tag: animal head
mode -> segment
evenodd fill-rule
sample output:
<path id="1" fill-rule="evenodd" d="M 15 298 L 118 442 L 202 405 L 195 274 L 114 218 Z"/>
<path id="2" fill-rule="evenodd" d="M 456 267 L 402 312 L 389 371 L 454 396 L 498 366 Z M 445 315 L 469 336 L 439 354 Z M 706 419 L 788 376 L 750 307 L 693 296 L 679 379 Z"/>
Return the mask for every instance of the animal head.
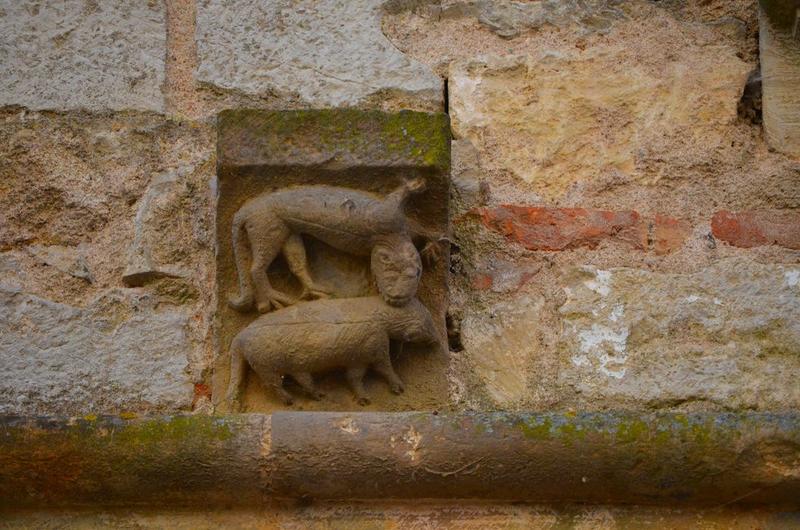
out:
<path id="1" fill-rule="evenodd" d="M 398 307 L 392 308 L 391 318 L 389 332 L 392 339 L 405 342 L 431 344 L 439 344 L 440 338 L 435 326 L 431 315 L 427 308 L 420 302 L 416 299 L 412 299 L 409 303 L 402 307 Z"/>
<path id="2" fill-rule="evenodd" d="M 405 235 L 394 234 L 379 238 L 373 247 L 371 255 L 371 267 L 379 292 L 386 303 L 395 306 L 401 306 L 409 302 L 416 295 L 422 271 L 422 266 L 419 253 L 409 237 Z"/>

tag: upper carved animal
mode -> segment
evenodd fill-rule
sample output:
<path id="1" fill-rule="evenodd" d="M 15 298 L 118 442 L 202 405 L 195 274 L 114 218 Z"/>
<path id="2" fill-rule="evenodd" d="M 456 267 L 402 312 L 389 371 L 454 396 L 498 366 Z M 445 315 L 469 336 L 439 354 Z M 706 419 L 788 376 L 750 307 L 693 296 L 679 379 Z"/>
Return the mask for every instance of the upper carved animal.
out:
<path id="1" fill-rule="evenodd" d="M 418 179 L 407 182 L 383 198 L 364 192 L 346 188 L 327 186 L 301 186 L 263 194 L 247 201 L 233 216 L 232 236 L 239 283 L 239 296 L 229 300 L 231 306 L 240 311 L 250 310 L 255 302 L 259 313 L 293 304 L 296 300 L 272 287 L 266 270 L 281 251 L 292 273 L 300 280 L 303 289 L 299 298 L 324 298 L 330 294 L 310 276 L 305 249 L 301 235 L 307 234 L 343 251 L 360 256 L 372 256 L 373 265 L 376 260 L 375 253 L 381 249 L 384 263 L 394 261 L 399 269 L 405 269 L 419 262 L 419 254 L 413 244 L 408 221 L 404 213 L 404 207 L 409 196 L 424 189 L 424 180 Z M 415 295 L 418 278 L 416 282 L 405 282 L 407 293 L 395 285 L 395 293 L 390 296 L 382 292 L 387 303 L 403 304 Z M 247 268 L 247 255 L 248 245 L 252 255 L 251 266 Z"/>

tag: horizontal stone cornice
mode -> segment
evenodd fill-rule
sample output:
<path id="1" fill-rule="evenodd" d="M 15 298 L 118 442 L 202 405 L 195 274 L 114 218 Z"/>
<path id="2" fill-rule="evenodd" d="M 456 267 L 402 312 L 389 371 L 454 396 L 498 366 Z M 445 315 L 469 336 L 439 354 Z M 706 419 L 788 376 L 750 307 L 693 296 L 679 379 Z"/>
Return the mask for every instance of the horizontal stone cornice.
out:
<path id="1" fill-rule="evenodd" d="M 800 506 L 800 414 L 746 413 L 644 414 L 632 413 L 353 413 L 281 412 L 270 415 L 206 416 L 41 418 L 0 418 L 0 506 L 5 508 L 98 505 L 258 505 L 274 499 L 478 499 L 548 503 L 591 503 L 714 506 L 734 504 Z"/>

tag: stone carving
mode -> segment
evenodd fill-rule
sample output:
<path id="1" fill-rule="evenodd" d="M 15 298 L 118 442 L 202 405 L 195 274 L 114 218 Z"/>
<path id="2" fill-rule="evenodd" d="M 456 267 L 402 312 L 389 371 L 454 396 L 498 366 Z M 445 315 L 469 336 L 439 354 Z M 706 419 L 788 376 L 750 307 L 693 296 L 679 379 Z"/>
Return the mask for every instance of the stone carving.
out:
<path id="1" fill-rule="evenodd" d="M 264 412 L 282 409 L 285 402 L 300 401 L 304 410 L 338 410 L 351 408 L 350 388 L 359 402 L 383 410 L 411 410 L 447 402 L 445 318 L 449 248 L 444 237 L 448 233 L 449 165 L 449 124 L 446 115 L 403 111 L 396 113 L 353 110 L 266 111 L 251 109 L 221 112 L 218 120 L 217 283 L 219 297 L 216 330 L 222 352 L 215 360 L 211 383 L 213 402 L 221 411 L 242 409 Z M 388 381 L 371 387 L 371 374 Z"/>
<path id="2" fill-rule="evenodd" d="M 380 296 L 367 297 L 320 300 L 305 302 L 262 315 L 238 333 L 231 343 L 231 377 L 227 399 L 236 409 L 247 362 L 266 385 L 279 395 L 286 404 L 293 404 L 293 397 L 282 387 L 282 377 L 289 374 L 314 400 L 324 397 L 315 387 L 312 374 L 339 368 L 345 369 L 347 380 L 359 403 L 363 405 L 370 403 L 362 381 L 368 368 L 372 368 L 386 380 L 395 394 L 404 392 L 403 383 L 394 371 L 390 358 L 390 341 L 394 341 L 401 350 L 403 343 L 412 342 L 439 345 L 440 338 L 430 313 L 415 297 L 403 305 L 390 305 Z"/>
<path id="3" fill-rule="evenodd" d="M 231 306 L 240 311 L 249 310 L 255 302 L 259 312 L 277 311 L 260 317 L 238 333 L 231 343 L 231 379 L 229 385 L 229 402 L 236 408 L 247 362 L 265 383 L 275 391 L 287 405 L 294 399 L 282 386 L 283 376 L 290 375 L 314 400 L 323 397 L 315 388 L 312 374 L 339 368 L 345 370 L 347 381 L 361 405 L 370 403 L 361 381 L 370 367 L 386 379 L 395 394 L 404 392 L 403 383 L 394 371 L 389 354 L 391 340 L 401 349 L 404 342 L 439 343 L 431 313 L 415 298 L 422 273 L 421 257 L 414 244 L 404 206 L 409 196 L 424 189 L 424 180 L 416 179 L 407 182 L 383 198 L 355 190 L 329 186 L 301 186 L 261 195 L 245 203 L 234 216 L 232 234 L 240 290 L 239 297 L 230 300 Z M 328 298 L 330 294 L 314 282 L 309 272 L 302 234 L 310 235 L 336 248 L 358 256 L 368 256 L 380 296 L 297 302 L 305 298 Z M 268 279 L 267 268 L 281 251 L 291 271 L 302 283 L 302 292 L 297 301 L 273 288 Z M 252 265 L 247 270 L 245 255 L 249 247 Z"/>
<path id="4" fill-rule="evenodd" d="M 254 304 L 261 313 L 291 305 L 301 299 L 329 297 L 330 293 L 316 283 L 309 273 L 305 249 L 301 235 L 310 235 L 337 249 L 359 256 L 370 256 L 379 290 L 389 304 L 402 304 L 414 296 L 421 271 L 418 253 L 412 242 L 412 232 L 404 212 L 405 203 L 410 196 L 425 189 L 424 179 L 416 179 L 407 182 L 384 198 L 356 190 L 329 186 L 301 186 L 263 194 L 246 202 L 233 216 L 232 239 L 239 283 L 239 295 L 229 300 L 230 306 L 239 311 L 249 311 Z M 273 288 L 266 270 L 279 253 L 283 253 L 290 270 L 302 283 L 302 292 L 297 300 Z M 432 258 L 437 252 L 437 242 L 430 241 L 423 252 Z M 416 265 L 417 271 L 413 282 L 399 272 Z M 248 270 L 246 256 L 249 247 L 251 264 Z"/>

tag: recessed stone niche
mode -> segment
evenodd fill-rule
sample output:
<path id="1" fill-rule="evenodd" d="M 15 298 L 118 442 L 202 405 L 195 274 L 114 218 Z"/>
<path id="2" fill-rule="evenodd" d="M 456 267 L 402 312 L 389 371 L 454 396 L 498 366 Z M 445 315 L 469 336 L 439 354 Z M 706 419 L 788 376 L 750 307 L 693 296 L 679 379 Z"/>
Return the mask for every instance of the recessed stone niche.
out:
<path id="1" fill-rule="evenodd" d="M 445 315 L 447 301 L 446 276 L 449 268 L 448 223 L 450 140 L 448 116 L 406 111 L 391 113 L 347 109 L 294 111 L 229 110 L 218 115 L 217 304 L 217 353 L 213 377 L 213 399 L 219 411 L 267 412 L 277 410 L 429 410 L 447 406 L 448 397 Z M 353 389 L 352 374 L 333 357 L 358 358 L 368 353 L 385 331 L 391 342 L 391 365 L 403 384 L 394 384 L 368 361 L 361 397 Z M 400 223 L 387 222 L 374 207 L 399 198 Z M 396 323 L 418 315 L 417 332 L 424 334 L 424 319 L 433 325 L 423 340 Z M 271 379 L 276 372 L 309 372 L 313 378 L 313 392 L 294 374 L 282 374 L 283 381 Z M 377 253 L 370 239 L 361 236 L 380 232 L 385 253 Z M 252 262 L 255 253 L 266 263 L 266 278 Z M 243 362 L 231 369 L 232 354 Z M 401 232 L 400 244 L 393 239 L 392 231 Z M 241 284 L 239 268 L 246 277 Z M 383 273 L 387 266 L 396 273 Z"/>

